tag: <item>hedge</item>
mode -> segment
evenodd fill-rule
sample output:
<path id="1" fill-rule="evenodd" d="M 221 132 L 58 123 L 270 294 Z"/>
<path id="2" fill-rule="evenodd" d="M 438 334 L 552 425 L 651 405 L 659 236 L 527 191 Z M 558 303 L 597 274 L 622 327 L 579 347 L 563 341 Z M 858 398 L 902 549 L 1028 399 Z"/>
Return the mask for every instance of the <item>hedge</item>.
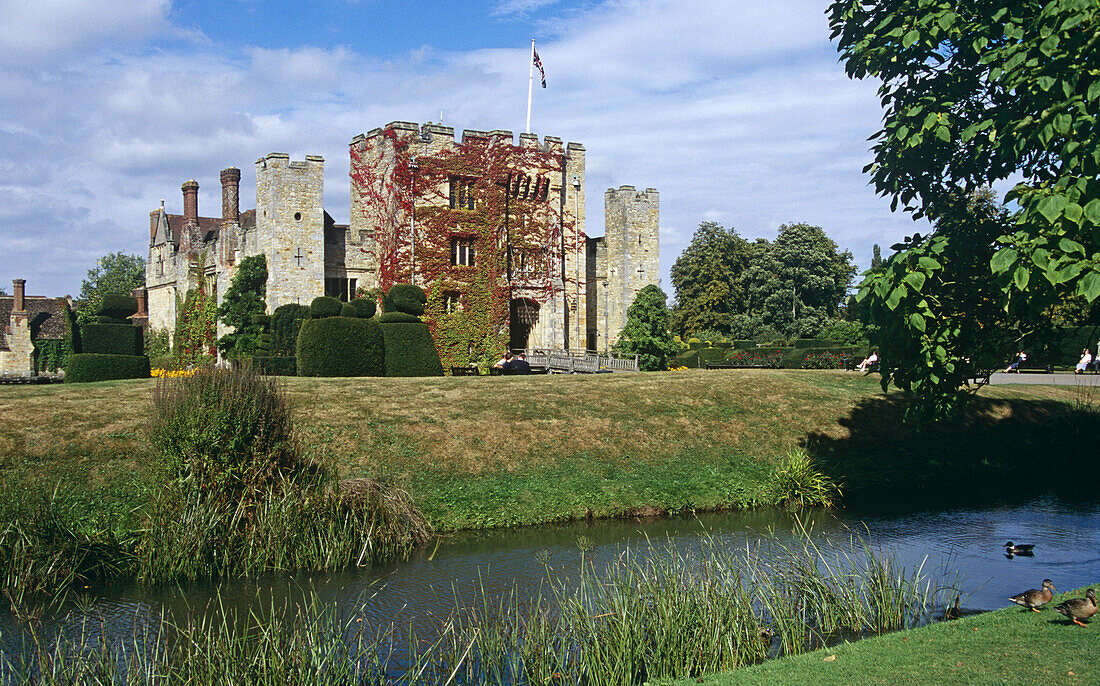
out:
<path id="1" fill-rule="evenodd" d="M 68 364 L 65 370 L 65 383 L 86 382 L 135 378 L 148 378 L 150 374 L 149 359 L 143 355 L 122 355 L 83 353 L 69 356 Z"/>
<path id="2" fill-rule="evenodd" d="M 271 316 L 272 354 L 282 356 L 294 356 L 296 348 L 297 339 L 302 323 L 309 318 L 309 306 L 292 303 L 277 307 Z"/>
<path id="3" fill-rule="evenodd" d="M 348 303 L 357 313 L 355 316 L 362 318 L 371 318 L 375 315 L 377 308 L 375 301 L 363 298 L 354 298 Z"/>
<path id="4" fill-rule="evenodd" d="M 734 349 L 750 349 L 756 347 L 756 340 L 734 340 L 731 342 Z"/>
<path id="5" fill-rule="evenodd" d="M 128 295 L 108 294 L 102 296 L 99 304 L 95 311 L 97 315 L 115 320 L 118 323 L 125 323 L 126 319 L 138 311 L 138 304 L 136 298 Z"/>
<path id="6" fill-rule="evenodd" d="M 95 354 L 128 355 L 126 356 L 140 355 L 144 354 L 143 328 L 129 324 L 98 323 L 84 325 L 81 329 L 81 335 L 82 353 Z"/>
<path id="7" fill-rule="evenodd" d="M 258 371 L 263 374 L 277 376 L 295 376 L 297 373 L 296 356 L 258 356 L 253 359 Z"/>
<path id="8" fill-rule="evenodd" d="M 332 377 L 382 376 L 384 372 L 383 334 L 379 323 L 375 320 L 337 316 L 318 319 L 310 319 L 303 323 L 298 337 L 296 361 L 298 376 Z"/>
<path id="9" fill-rule="evenodd" d="M 311 319 L 319 319 L 340 316 L 343 303 L 336 298 L 325 296 L 321 296 L 314 299 L 309 306 L 309 314 Z"/>
<path id="10" fill-rule="evenodd" d="M 782 368 L 803 369 L 840 369 L 844 367 L 844 360 L 857 358 L 861 359 L 866 356 L 867 350 L 865 346 L 839 346 L 837 347 L 805 348 L 795 348 L 786 353 L 782 362 Z"/>
<path id="11" fill-rule="evenodd" d="M 830 348 L 843 347 L 843 343 L 839 341 L 824 339 L 818 339 L 809 338 L 805 339 L 796 339 L 794 342 L 794 348 Z"/>
<path id="12" fill-rule="evenodd" d="M 410 284 L 394 284 L 383 297 L 383 308 L 386 313 L 402 312 L 416 316 L 423 315 L 427 298 L 424 292 L 419 286 Z"/>
<path id="13" fill-rule="evenodd" d="M 400 322 L 390 321 L 381 323 L 385 344 L 385 376 L 393 377 L 443 376 L 442 364 L 427 324 L 420 322 Z"/>

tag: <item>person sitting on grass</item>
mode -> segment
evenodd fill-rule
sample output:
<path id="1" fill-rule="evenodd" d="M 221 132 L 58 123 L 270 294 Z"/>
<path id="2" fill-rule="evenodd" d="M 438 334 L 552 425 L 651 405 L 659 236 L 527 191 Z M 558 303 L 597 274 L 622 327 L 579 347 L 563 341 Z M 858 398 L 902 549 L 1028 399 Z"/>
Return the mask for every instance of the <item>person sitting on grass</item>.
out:
<path id="1" fill-rule="evenodd" d="M 858 371 L 863 372 L 869 371 L 872 366 L 878 363 L 879 359 L 876 350 L 872 350 L 869 356 L 864 359 L 857 367 Z"/>
<path id="2" fill-rule="evenodd" d="M 1013 360 L 1004 371 L 1007 372 L 1019 372 L 1019 368 L 1022 363 L 1026 361 L 1027 355 L 1024 351 L 1019 351 Z"/>
<path id="3" fill-rule="evenodd" d="M 1083 374 L 1087 369 L 1094 359 L 1090 351 L 1087 348 L 1083 350 L 1083 354 L 1075 368 L 1075 374 Z"/>

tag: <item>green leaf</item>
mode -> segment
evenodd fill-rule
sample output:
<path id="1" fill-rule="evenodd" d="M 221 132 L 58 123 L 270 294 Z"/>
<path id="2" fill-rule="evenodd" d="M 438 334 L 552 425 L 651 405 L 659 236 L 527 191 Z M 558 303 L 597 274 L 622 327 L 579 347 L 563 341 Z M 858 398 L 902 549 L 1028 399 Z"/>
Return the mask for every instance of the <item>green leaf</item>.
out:
<path id="1" fill-rule="evenodd" d="M 944 30 L 949 30 L 956 20 L 956 16 L 953 12 L 947 11 L 940 15 L 937 21 L 940 27 Z"/>
<path id="2" fill-rule="evenodd" d="M 926 279 L 925 273 L 915 271 L 907 274 L 904 278 L 904 282 L 916 291 L 920 291 L 924 286 Z"/>
<path id="3" fill-rule="evenodd" d="M 1043 200 L 1038 203 L 1037 211 L 1051 223 L 1055 223 L 1062 213 L 1067 203 L 1067 199 L 1061 195 L 1048 195 Z"/>
<path id="4" fill-rule="evenodd" d="M 1094 301 L 1100 294 L 1100 272 L 1093 270 L 1082 276 L 1078 284 L 1078 292 L 1082 295 L 1090 302 Z"/>
<path id="5" fill-rule="evenodd" d="M 1064 238 L 1059 241 L 1058 247 L 1064 252 L 1068 254 L 1078 253 L 1084 256 L 1085 252 L 1084 246 L 1079 243 L 1068 238 Z"/>
<path id="6" fill-rule="evenodd" d="M 1067 204 L 1064 210 L 1063 215 L 1066 219 L 1080 225 L 1083 214 L 1083 209 L 1079 204 L 1071 202 Z"/>
<path id="7" fill-rule="evenodd" d="M 1040 88 L 1044 91 L 1049 91 L 1057 82 L 1053 77 L 1047 76 L 1040 76 L 1037 81 Z"/>
<path id="8" fill-rule="evenodd" d="M 950 132 L 948 127 L 944 126 L 940 126 L 936 128 L 935 133 L 936 137 L 946 142 L 950 142 Z"/>
<path id="9" fill-rule="evenodd" d="M 1093 224 L 1100 224 L 1100 199 L 1092 199 L 1083 209 L 1084 218 Z"/>
<path id="10" fill-rule="evenodd" d="M 1002 273 L 1008 271 L 1017 260 L 1018 254 L 1016 250 L 1012 248 L 1006 248 L 996 252 L 990 262 L 990 266 L 994 273 Z"/>
<path id="11" fill-rule="evenodd" d="M 1072 119 L 1071 115 L 1063 113 L 1055 117 L 1053 123 L 1054 129 L 1060 134 L 1064 135 L 1068 133 L 1072 124 Z"/>
<path id="12" fill-rule="evenodd" d="M 926 271 L 934 271 L 942 269 L 941 263 L 931 257 L 925 256 L 921 256 L 918 260 L 918 265 Z"/>
<path id="13" fill-rule="evenodd" d="M 925 318 L 918 313 L 912 313 L 909 318 L 909 322 L 912 327 L 922 333 L 926 330 Z"/>
<path id="14" fill-rule="evenodd" d="M 895 310 L 898 306 L 902 298 L 905 294 L 905 288 L 904 284 L 901 284 L 892 290 L 885 303 L 890 310 Z"/>
<path id="15" fill-rule="evenodd" d="M 1100 99 L 1100 80 L 1094 80 L 1090 85 L 1087 91 L 1087 99 L 1090 101 L 1095 101 Z"/>
<path id="16" fill-rule="evenodd" d="M 1029 282 L 1030 274 L 1028 270 L 1021 265 L 1015 271 L 1013 275 L 1013 280 L 1017 288 L 1022 291 L 1025 290 Z"/>
<path id="17" fill-rule="evenodd" d="M 920 37 L 920 32 L 915 29 L 910 31 L 904 36 L 902 40 L 902 44 L 903 48 L 908 48 L 914 44 L 918 41 Z"/>

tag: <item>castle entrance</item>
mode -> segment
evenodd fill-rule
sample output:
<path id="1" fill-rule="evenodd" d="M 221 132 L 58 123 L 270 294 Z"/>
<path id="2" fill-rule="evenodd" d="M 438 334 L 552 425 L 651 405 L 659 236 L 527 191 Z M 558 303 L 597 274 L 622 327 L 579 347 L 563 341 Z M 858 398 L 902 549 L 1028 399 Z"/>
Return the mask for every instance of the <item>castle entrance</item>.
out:
<path id="1" fill-rule="evenodd" d="M 510 332 L 509 349 L 518 350 L 527 349 L 531 331 L 537 322 L 539 314 L 539 305 L 535 301 L 525 298 L 517 298 L 510 301 L 510 313 L 509 328 Z"/>

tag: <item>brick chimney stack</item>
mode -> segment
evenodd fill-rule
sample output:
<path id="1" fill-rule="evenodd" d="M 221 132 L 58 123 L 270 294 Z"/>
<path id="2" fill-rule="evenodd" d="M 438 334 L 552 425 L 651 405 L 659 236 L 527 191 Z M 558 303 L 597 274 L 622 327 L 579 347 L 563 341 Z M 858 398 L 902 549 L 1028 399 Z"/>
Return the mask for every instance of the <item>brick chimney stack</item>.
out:
<path id="1" fill-rule="evenodd" d="M 132 290 L 131 295 L 137 300 L 138 310 L 132 317 L 147 317 L 147 304 L 148 294 L 146 288 L 139 288 Z"/>
<path id="2" fill-rule="evenodd" d="M 239 222 L 239 184 L 241 176 L 240 170 L 236 168 L 228 168 L 221 171 L 220 177 L 222 188 L 222 220 L 228 222 Z"/>
<path id="3" fill-rule="evenodd" d="M 13 312 L 24 313 L 25 311 L 25 279 L 13 279 Z"/>
<path id="4" fill-rule="evenodd" d="M 199 184 L 193 179 L 185 182 L 181 187 L 183 193 L 184 203 L 184 218 L 185 222 L 198 222 L 198 194 Z"/>

